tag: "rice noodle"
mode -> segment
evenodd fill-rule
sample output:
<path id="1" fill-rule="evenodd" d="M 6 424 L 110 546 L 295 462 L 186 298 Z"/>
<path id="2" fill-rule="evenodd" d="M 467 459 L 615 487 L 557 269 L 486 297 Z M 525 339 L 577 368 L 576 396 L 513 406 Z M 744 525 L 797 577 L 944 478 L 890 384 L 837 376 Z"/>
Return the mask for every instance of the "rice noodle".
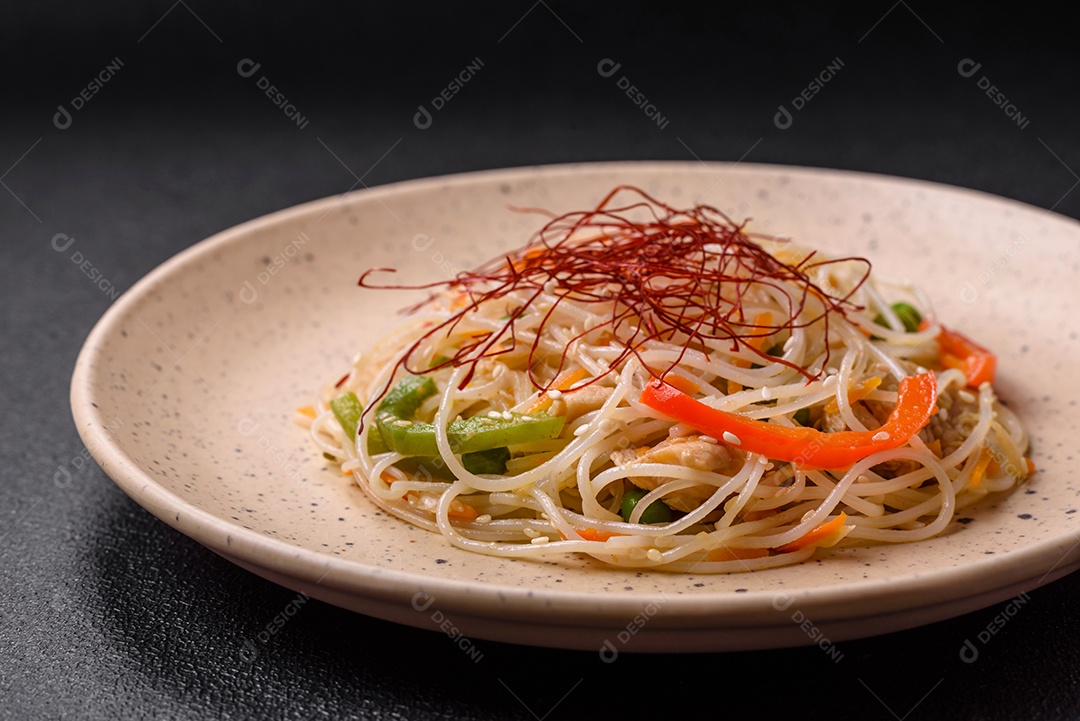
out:
<path id="1" fill-rule="evenodd" d="M 1005 491 L 1028 476 L 1027 435 L 1016 415 L 1002 406 L 989 383 L 967 392 L 964 373 L 935 365 L 938 325 L 921 290 L 873 281 L 858 263 L 825 260 L 806 249 L 761 238 L 756 244 L 844 302 L 830 305 L 788 280 L 769 278 L 730 297 L 719 287 L 719 302 L 740 305 L 744 335 L 726 341 L 706 335 L 691 343 L 681 332 L 647 329 L 642 316 L 610 322 L 621 310 L 613 287 L 610 302 L 580 302 L 556 279 L 536 288 L 521 286 L 479 303 L 471 286 L 449 284 L 417 315 L 355 360 L 345 380 L 325 388 L 309 432 L 319 450 L 333 457 L 378 506 L 403 520 L 442 535 L 457 548 L 502 557 L 555 559 L 576 552 L 613 565 L 702 573 L 746 571 L 802 562 L 818 547 L 837 544 L 920 541 L 944 532 L 958 510 L 991 492 Z M 646 383 L 661 369 L 697 386 L 694 395 L 707 406 L 779 426 L 797 426 L 796 414 L 810 412 L 810 423 L 823 432 L 876 430 L 896 401 L 899 382 L 922 367 L 937 368 L 939 406 L 955 408 L 900 447 L 878 451 L 845 468 L 815 469 L 749 452 L 666 419 L 639 402 Z M 524 470 L 515 474 L 475 474 L 453 450 L 447 428 L 458 416 L 530 411 L 559 374 L 576 373 L 582 380 L 556 401 L 571 409 L 574 394 L 602 388 L 602 400 L 567 421 L 559 438 L 508 450 Z M 368 454 L 367 438 L 379 432 L 372 412 L 406 367 L 437 366 L 428 373 L 438 392 L 418 409 L 417 420 L 434 424 L 439 457 L 408 466 L 399 453 Z M 354 392 L 368 412 L 355 438 L 346 437 L 327 404 L 344 392 Z M 475 338 L 497 338 L 512 314 L 512 338 L 504 337 L 497 355 L 461 358 L 462 346 Z M 898 292 L 928 320 L 925 328 L 910 331 L 890 304 Z M 647 524 L 638 521 L 655 500 L 679 509 L 670 521 Z M 806 548 L 796 543 L 843 512 L 846 521 Z M 618 513 L 624 495 L 637 487 L 647 492 L 627 519 Z M 753 317 L 775 319 L 758 348 Z M 713 461 L 680 462 L 679 444 Z M 975 394 L 962 419 L 957 393 Z M 701 263 L 709 262 L 710 248 L 703 246 Z M 627 354 L 626 338 L 639 339 Z M 993 462 L 978 462 L 988 452 Z"/>

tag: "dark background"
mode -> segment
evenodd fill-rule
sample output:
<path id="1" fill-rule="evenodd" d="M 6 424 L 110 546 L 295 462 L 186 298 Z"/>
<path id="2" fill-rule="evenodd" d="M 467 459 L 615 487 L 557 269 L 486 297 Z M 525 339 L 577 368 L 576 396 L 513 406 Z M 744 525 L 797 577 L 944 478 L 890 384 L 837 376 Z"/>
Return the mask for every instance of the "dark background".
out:
<path id="1" fill-rule="evenodd" d="M 4 72 L 0 122 L 0 317 L 2 324 L 0 491 L 0 718 L 390 718 L 537 719 L 665 716 L 996 719 L 1080 717 L 1080 616 L 1074 612 L 1080 577 L 1068 577 L 1036 592 L 968 665 L 958 650 L 990 625 L 1005 605 L 920 629 L 837 645 L 843 658 L 836 663 L 818 648 L 700 656 L 628 656 L 606 665 L 596 654 L 524 648 L 478 641 L 482 662 L 464 665 L 460 649 L 442 635 L 391 625 L 310 601 L 265 644 L 257 636 L 296 595 L 236 568 L 150 516 L 120 492 L 83 453 L 67 407 L 68 382 L 78 347 L 112 300 L 50 242 L 63 232 L 110 284 L 121 291 L 175 253 L 214 232 L 271 211 L 367 185 L 477 169 L 575 161 L 639 159 L 722 160 L 845 168 L 926 179 L 989 191 L 1075 217 L 1080 216 L 1078 115 L 1077 58 L 1070 12 L 1014 5 L 943 10 L 925 2 L 872 2 L 828 11 L 801 5 L 680 7 L 669 2 L 578 4 L 557 0 L 480 5 L 331 3 L 267 8 L 258 3 L 155 0 L 139 5 L 52 2 L 6 4 L 0 12 L 0 58 Z M 476 57 L 484 66 L 421 131 L 412 117 Z M 772 118 L 837 57 L 844 66 L 782 131 Z M 117 59 L 123 65 L 60 130 L 53 117 Z M 625 74 L 670 122 L 661 130 L 615 86 Z M 1021 129 L 976 86 L 986 75 L 1030 121 Z M 255 86 L 266 75 L 308 122 L 301 130 Z M 596 64 L 607 57 L 622 64 L 615 77 L 601 78 Z M 963 78 L 956 68 L 965 57 L 983 64 L 975 77 Z M 252 78 L 236 72 L 242 58 L 262 65 Z"/>

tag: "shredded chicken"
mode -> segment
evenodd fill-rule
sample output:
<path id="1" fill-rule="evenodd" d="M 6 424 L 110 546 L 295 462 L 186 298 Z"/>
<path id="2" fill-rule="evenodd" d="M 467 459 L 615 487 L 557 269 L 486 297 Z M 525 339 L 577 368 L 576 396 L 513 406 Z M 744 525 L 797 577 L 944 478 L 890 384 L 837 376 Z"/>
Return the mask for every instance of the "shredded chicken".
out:
<path id="1" fill-rule="evenodd" d="M 855 416 L 866 428 L 871 430 L 879 428 L 885 420 L 879 418 L 861 402 L 852 404 L 852 411 Z M 825 412 L 822 417 L 821 428 L 824 432 L 832 433 L 849 430 L 841 414 Z"/>
<path id="2" fill-rule="evenodd" d="M 716 472 L 727 475 L 737 472 L 744 462 L 739 454 L 723 444 L 705 441 L 702 435 L 669 437 L 653 447 L 645 446 L 635 449 L 627 449 L 613 452 L 611 456 L 613 462 L 619 465 L 642 463 L 659 463 L 685 466 L 699 470 Z M 715 492 L 716 487 L 708 485 L 701 485 L 677 491 L 665 497 L 664 502 L 673 509 L 685 512 L 691 511 Z M 653 490 L 670 479 L 650 477 L 630 477 L 631 482 L 642 489 Z"/>
<path id="3" fill-rule="evenodd" d="M 614 388 L 592 385 L 571 392 L 567 392 L 552 402 L 550 413 L 555 416 L 565 416 L 568 422 L 573 420 L 588 412 L 599 409 L 613 393 Z"/>
<path id="4" fill-rule="evenodd" d="M 939 414 L 932 415 L 926 427 L 920 433 L 920 437 L 928 443 L 935 438 L 940 439 L 942 455 L 947 456 L 960 447 L 978 423 L 979 411 L 977 396 L 964 389 L 951 387 L 938 397 Z M 965 401 L 965 396 L 971 399 Z"/>

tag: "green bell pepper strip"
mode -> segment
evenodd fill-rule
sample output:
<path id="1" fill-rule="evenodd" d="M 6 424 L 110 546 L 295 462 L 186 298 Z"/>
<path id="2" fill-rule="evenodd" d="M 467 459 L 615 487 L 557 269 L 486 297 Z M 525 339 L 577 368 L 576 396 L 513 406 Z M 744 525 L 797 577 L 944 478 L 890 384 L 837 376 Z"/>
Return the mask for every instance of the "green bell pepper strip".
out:
<path id="1" fill-rule="evenodd" d="M 408 473 L 420 480 L 452 481 L 456 479 L 440 456 L 411 456 L 402 459 L 394 464 L 395 467 Z M 506 470 L 506 462 L 512 457 L 509 448 L 501 447 L 483 451 L 464 454 L 462 458 L 462 464 L 468 472 L 476 474 L 504 474 Z"/>
<path id="2" fill-rule="evenodd" d="M 453 453 L 468 454 L 513 445 L 559 437 L 564 424 L 564 418 L 540 413 L 533 415 L 513 413 L 510 419 L 479 416 L 454 421 L 447 428 L 449 442 Z M 423 455 L 430 456 L 439 455 L 434 424 L 410 422 L 388 416 L 377 419 L 379 430 L 388 446 L 395 451 L 407 456 Z"/>
<path id="3" fill-rule="evenodd" d="M 506 462 L 512 457 L 508 447 L 503 446 L 495 448 L 462 454 L 462 463 L 466 471 L 477 475 L 484 474 L 501 475 L 506 472 Z"/>
<path id="4" fill-rule="evenodd" d="M 348 437 L 355 442 L 357 428 L 363 412 L 363 407 L 356 395 L 351 391 L 345 393 L 331 401 L 330 406 L 332 411 Z M 373 430 L 368 432 L 367 441 L 368 454 L 373 455 L 387 452 L 389 449 L 378 431 Z"/>
<path id="5" fill-rule="evenodd" d="M 407 456 L 439 456 L 434 424 L 411 420 L 422 403 L 438 390 L 431 379 L 418 376 L 406 376 L 390 391 L 379 405 L 376 415 L 376 422 L 379 433 L 389 449 Z M 565 419 L 541 413 L 533 415 L 514 413 L 511 418 L 480 416 L 457 420 L 450 424 L 447 430 L 452 451 L 464 456 L 483 451 L 490 451 L 507 446 L 559 437 Z M 471 461 L 484 468 L 496 468 L 499 461 L 485 457 L 484 461 L 476 457 Z M 505 457 L 500 470 L 483 472 L 500 473 L 505 470 Z"/>
<path id="6" fill-rule="evenodd" d="M 475 474 L 503 474 L 511 455 L 507 445 L 557 437 L 562 428 L 563 419 L 547 417 L 537 420 L 519 420 L 534 417 L 518 415 L 518 419 L 512 422 L 481 417 L 456 422 L 450 425 L 452 445 L 460 444 L 464 469 Z M 410 457 L 427 456 L 433 458 L 420 460 L 423 466 L 428 459 L 432 467 L 440 467 L 433 461 L 439 456 L 433 424 L 413 423 L 406 427 L 394 425 L 395 421 L 413 416 L 422 402 L 436 392 L 435 384 L 428 378 L 409 376 L 398 383 L 379 405 L 377 428 L 368 431 L 368 453 L 374 455 L 394 450 Z M 353 392 L 347 392 L 330 402 L 332 411 L 348 437 L 355 438 L 364 407 Z M 396 439 L 396 445 L 387 443 L 386 438 Z M 507 438 L 505 442 L 497 443 L 502 438 Z"/>
<path id="7" fill-rule="evenodd" d="M 377 410 L 376 418 L 391 417 L 399 419 L 411 419 L 416 413 L 421 404 L 429 397 L 435 394 L 437 390 L 435 383 L 429 378 L 420 376 L 406 376 L 392 389 L 386 395 L 380 403 Z"/>

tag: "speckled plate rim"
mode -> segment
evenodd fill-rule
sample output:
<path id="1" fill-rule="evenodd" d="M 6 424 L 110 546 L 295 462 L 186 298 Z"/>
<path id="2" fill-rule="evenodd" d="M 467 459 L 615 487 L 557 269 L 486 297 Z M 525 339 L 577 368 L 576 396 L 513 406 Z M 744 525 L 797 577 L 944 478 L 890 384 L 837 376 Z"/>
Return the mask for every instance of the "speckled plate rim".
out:
<path id="1" fill-rule="evenodd" d="M 641 611 L 641 597 L 547 589 L 537 590 L 502 584 L 473 584 L 407 571 L 395 571 L 311 551 L 237 526 L 186 501 L 159 485 L 110 439 L 107 422 L 97 408 L 93 377 L 103 340 L 117 331 L 121 320 L 157 284 L 242 237 L 300 216 L 323 212 L 342 202 L 342 196 L 331 196 L 284 209 L 226 229 L 181 251 L 142 278 L 111 306 L 90 332 L 77 358 L 71 380 L 71 406 L 78 432 L 103 471 L 129 496 L 161 520 L 226 558 L 241 560 L 246 567 L 308 587 L 324 583 L 327 589 L 406 604 L 418 590 L 438 596 L 441 607 L 466 613 L 480 612 L 496 619 L 564 627 L 602 623 L 611 613 L 620 621 Z M 917 622 L 941 620 L 1049 582 L 1080 567 L 1080 538 L 1070 531 L 961 567 L 796 591 L 791 600 L 819 622 L 875 617 L 947 607 L 952 610 Z M 751 591 L 741 594 L 674 596 L 665 601 L 665 612 L 651 624 L 657 633 L 670 628 L 722 629 L 753 623 L 779 628 L 794 624 L 774 606 L 776 592 Z M 566 174 L 626 170 L 668 173 L 702 164 L 677 161 L 633 161 L 548 165 L 489 170 L 404 181 L 347 194 L 353 196 L 419 193 L 460 183 L 551 179 Z M 982 198 L 1028 212 L 1045 210 L 1022 202 L 974 190 L 914 179 L 852 171 L 779 165 L 707 163 L 718 172 L 783 172 L 790 175 L 856 179 L 873 183 L 899 183 L 940 193 Z M 1048 218 L 1080 234 L 1080 222 L 1048 212 Z M 881 633 L 916 624 L 883 624 Z M 801 632 L 791 635 L 791 644 L 808 642 Z M 1032 567 L 1046 572 L 1032 574 Z M 763 643 L 761 647 L 787 644 Z"/>

